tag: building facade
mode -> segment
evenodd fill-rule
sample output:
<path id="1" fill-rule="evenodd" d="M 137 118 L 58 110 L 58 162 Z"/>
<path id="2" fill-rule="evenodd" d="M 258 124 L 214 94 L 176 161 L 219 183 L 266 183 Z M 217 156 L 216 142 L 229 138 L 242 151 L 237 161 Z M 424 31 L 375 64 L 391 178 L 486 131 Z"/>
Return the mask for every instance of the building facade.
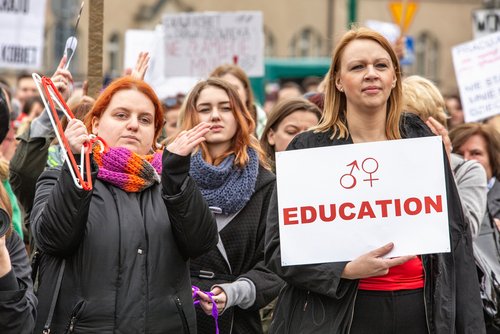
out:
<path id="1" fill-rule="evenodd" d="M 383 0 L 187 0 L 104 0 L 103 57 L 103 71 L 111 76 L 119 76 L 123 69 L 125 40 L 125 32 L 129 29 L 152 29 L 161 22 L 162 14 L 189 11 L 223 11 L 258 10 L 264 12 L 265 56 L 270 57 L 328 57 L 337 40 L 346 30 L 352 18 L 362 26 L 367 20 L 391 22 L 392 18 L 389 6 L 393 1 Z M 496 6 L 495 1 L 475 0 L 420 0 L 411 25 L 406 33 L 414 39 L 415 59 L 413 64 L 404 68 L 405 74 L 419 74 L 435 81 L 444 93 L 456 91 L 456 85 L 450 48 L 473 39 L 472 16 L 473 11 L 489 5 Z M 52 73 L 62 54 L 66 38 L 72 34 L 77 14 L 80 4 L 80 0 L 47 0 L 47 15 L 45 36 L 44 73 Z M 87 73 L 88 25 L 90 0 L 86 2 L 77 33 L 79 42 L 77 53 L 70 68 L 77 79 L 83 79 Z M 3 75 L 15 75 L 14 72 L 2 69 Z"/>

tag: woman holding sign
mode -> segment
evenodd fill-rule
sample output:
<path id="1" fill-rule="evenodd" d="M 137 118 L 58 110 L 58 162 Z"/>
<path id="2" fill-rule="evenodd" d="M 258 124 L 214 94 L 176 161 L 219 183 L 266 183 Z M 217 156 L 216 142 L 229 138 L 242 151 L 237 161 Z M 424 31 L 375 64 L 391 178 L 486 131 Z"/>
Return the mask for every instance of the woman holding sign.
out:
<path id="1" fill-rule="evenodd" d="M 281 292 L 270 333 L 484 333 L 484 328 L 479 291 L 472 253 L 470 232 L 464 220 L 451 170 L 446 162 L 448 205 L 452 249 L 452 253 L 384 258 L 396 245 L 390 243 L 348 262 L 343 262 L 296 266 L 281 266 L 277 197 L 276 192 L 272 199 L 266 234 L 266 260 L 269 266 L 288 283 Z M 316 128 L 296 136 L 289 146 L 288 150 L 428 136 L 433 134 L 415 115 L 402 115 L 402 99 L 401 76 L 398 60 L 389 42 L 379 34 L 366 28 L 357 28 L 346 33 L 336 47 L 327 79 L 324 116 Z"/>

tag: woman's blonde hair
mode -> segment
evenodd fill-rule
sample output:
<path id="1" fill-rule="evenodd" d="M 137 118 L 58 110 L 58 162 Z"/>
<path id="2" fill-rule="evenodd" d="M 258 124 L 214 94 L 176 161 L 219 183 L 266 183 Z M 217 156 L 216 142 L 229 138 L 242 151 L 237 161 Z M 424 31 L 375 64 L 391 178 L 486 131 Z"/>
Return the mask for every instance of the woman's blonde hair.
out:
<path id="1" fill-rule="evenodd" d="M 186 102 L 182 117 L 182 130 L 188 130 L 200 123 L 198 112 L 196 105 L 201 92 L 208 87 L 214 87 L 224 90 L 228 96 L 231 109 L 237 124 L 237 129 L 232 141 L 232 143 L 228 151 L 218 157 L 210 157 L 206 143 L 201 143 L 200 148 L 202 152 L 203 159 L 207 162 L 216 165 L 220 164 L 225 158 L 231 154 L 235 155 L 234 163 L 236 167 L 243 168 L 248 163 L 249 159 L 247 151 L 248 147 L 253 149 L 258 153 L 260 164 L 265 168 L 270 169 L 266 156 L 261 148 L 258 140 L 253 134 L 255 130 L 255 123 L 250 113 L 241 100 L 237 91 L 227 82 L 219 78 L 211 77 L 195 85 L 186 98 Z"/>
<path id="2" fill-rule="evenodd" d="M 414 75 L 403 79 L 403 111 L 410 112 L 416 114 L 425 122 L 431 116 L 444 126 L 446 127 L 446 124 L 448 117 L 445 111 L 445 102 L 443 96 L 433 82 L 421 76 Z"/>
<path id="3" fill-rule="evenodd" d="M 333 52 L 331 65 L 325 79 L 326 84 L 325 91 L 325 103 L 323 116 L 318 125 L 314 128 L 315 132 L 326 132 L 333 129 L 332 138 L 345 138 L 349 136 L 349 132 L 346 119 L 346 97 L 344 93 L 338 90 L 335 83 L 336 78 L 340 75 L 341 59 L 344 51 L 348 44 L 356 40 L 370 40 L 375 42 L 388 52 L 391 59 L 396 77 L 395 85 L 390 94 L 387 105 L 387 112 L 385 132 L 388 139 L 400 139 L 401 137 L 399 126 L 402 109 L 402 92 L 401 75 L 398 58 L 393 49 L 389 41 L 379 33 L 370 29 L 361 27 L 354 27 L 345 34 L 337 45 Z"/>

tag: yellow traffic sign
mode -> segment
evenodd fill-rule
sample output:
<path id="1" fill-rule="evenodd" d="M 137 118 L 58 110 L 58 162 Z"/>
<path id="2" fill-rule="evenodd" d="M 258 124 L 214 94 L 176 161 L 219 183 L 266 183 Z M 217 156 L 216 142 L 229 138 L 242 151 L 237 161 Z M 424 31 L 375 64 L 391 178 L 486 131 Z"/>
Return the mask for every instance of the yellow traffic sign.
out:
<path id="1" fill-rule="evenodd" d="M 397 2 L 389 2 L 389 8 L 393 18 L 394 23 L 398 24 L 400 26 L 402 36 L 407 31 L 412 21 L 416 11 L 418 7 L 417 3 L 413 1 L 401 1 Z"/>

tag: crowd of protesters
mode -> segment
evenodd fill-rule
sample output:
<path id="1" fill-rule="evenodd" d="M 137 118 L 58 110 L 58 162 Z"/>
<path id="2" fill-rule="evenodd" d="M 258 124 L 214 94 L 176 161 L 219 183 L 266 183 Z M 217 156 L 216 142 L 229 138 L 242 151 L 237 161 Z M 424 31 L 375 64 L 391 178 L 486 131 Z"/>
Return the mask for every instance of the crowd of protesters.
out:
<path id="1" fill-rule="evenodd" d="M 309 77 L 302 84 L 287 81 L 260 106 L 254 98 L 248 76 L 238 65 L 220 65 L 189 91 L 161 98 L 144 80 L 150 56 L 140 52 L 136 67 L 110 83 L 95 97 L 87 96 L 85 83 L 77 90 L 64 56 L 51 79 L 75 117 L 65 120 L 63 109 L 52 110 L 61 118 L 62 138 L 57 138 L 51 115 L 31 75 L 20 75 L 14 88 L 0 79 L 0 222 L 9 226 L 0 237 L 0 333 L 284 333 L 500 333 L 500 130 L 494 126 L 497 119 L 465 124 L 459 95 L 443 96 L 435 84 L 420 76 L 403 77 L 397 50 L 381 34 L 365 28 L 353 28 L 344 34 L 333 51 L 330 68 L 324 79 Z M 432 136 L 442 137 L 451 252 L 386 258 L 396 245 L 384 244 L 350 261 L 294 266 L 282 266 L 275 153 L 283 151 Z M 81 172 L 86 180 L 75 180 L 75 166 L 81 159 L 89 163 Z"/>

